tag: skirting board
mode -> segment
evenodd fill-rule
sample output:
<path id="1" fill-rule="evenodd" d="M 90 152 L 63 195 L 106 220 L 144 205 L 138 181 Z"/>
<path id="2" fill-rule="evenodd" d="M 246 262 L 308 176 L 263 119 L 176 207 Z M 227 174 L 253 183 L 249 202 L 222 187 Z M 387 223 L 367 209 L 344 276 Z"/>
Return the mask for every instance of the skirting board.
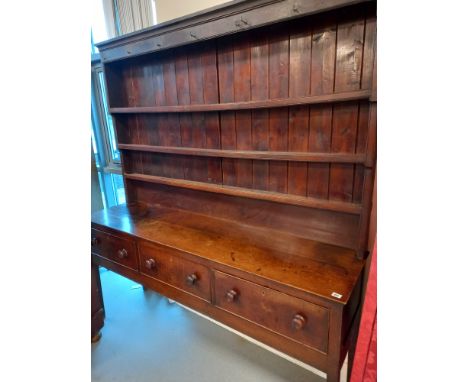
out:
<path id="1" fill-rule="evenodd" d="M 192 309 L 182 304 L 175 302 L 178 305 L 187 310 L 214 323 L 215 324 L 237 335 L 254 344 L 291 362 L 321 377 L 325 379 L 327 374 L 307 364 L 292 357 L 258 341 L 225 325 L 215 320 Z M 340 381 L 346 381 L 347 369 L 347 363 L 348 355 L 343 364 L 340 375 L 341 375 Z"/>

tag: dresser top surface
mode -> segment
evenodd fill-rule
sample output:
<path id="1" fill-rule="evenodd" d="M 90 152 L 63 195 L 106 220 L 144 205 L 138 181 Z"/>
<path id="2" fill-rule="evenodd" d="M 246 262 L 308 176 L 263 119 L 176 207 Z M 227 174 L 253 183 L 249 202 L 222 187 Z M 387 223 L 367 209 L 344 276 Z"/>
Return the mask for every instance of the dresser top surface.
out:
<path id="1" fill-rule="evenodd" d="M 355 285 L 359 278 L 364 262 L 357 259 L 353 250 L 293 236 L 279 231 L 247 225 L 237 222 L 215 218 L 191 212 L 155 206 L 148 207 L 139 204 L 128 206 L 117 206 L 96 212 L 92 216 L 92 222 L 95 228 L 102 226 L 154 242 L 250 273 L 277 283 L 284 284 L 335 302 L 346 303 L 350 297 Z M 334 298 L 334 293 L 343 296 Z"/>

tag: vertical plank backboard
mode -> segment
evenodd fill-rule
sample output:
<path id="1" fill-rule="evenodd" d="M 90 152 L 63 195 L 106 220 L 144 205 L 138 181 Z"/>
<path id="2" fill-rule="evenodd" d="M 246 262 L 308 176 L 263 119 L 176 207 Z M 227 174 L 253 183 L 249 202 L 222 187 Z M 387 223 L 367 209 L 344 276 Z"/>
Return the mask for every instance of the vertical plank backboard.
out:
<path id="1" fill-rule="evenodd" d="M 363 54 L 364 32 L 365 19 L 360 15 L 355 15 L 352 11 L 349 16 L 338 24 L 337 35 L 335 79 L 335 92 L 342 92 L 356 90 L 360 89 L 361 81 L 361 75 Z"/>
<path id="2" fill-rule="evenodd" d="M 341 103 L 334 105 L 331 148 L 331 151 L 335 153 L 354 153 L 355 149 L 358 119 L 358 105 L 355 103 Z M 352 201 L 353 191 L 354 164 L 333 163 L 330 170 L 329 198 L 334 200 L 347 201 Z"/>
<path id="3" fill-rule="evenodd" d="M 251 51 L 251 100 L 266 100 L 269 96 L 269 88 L 268 83 L 269 73 L 268 56 L 269 52 L 268 35 L 265 31 L 257 31 L 252 34 Z M 252 110 L 252 149 L 266 152 L 269 148 L 269 110 Z M 252 168 L 252 188 L 263 190 L 268 190 L 269 166 L 269 161 L 253 161 Z"/>
<path id="4" fill-rule="evenodd" d="M 360 89 L 361 83 L 365 22 L 365 17 L 352 11 L 343 15 L 338 25 L 337 31 L 335 81 L 335 92 L 351 91 Z M 346 152 L 350 153 L 355 151 L 359 110 L 358 104 L 354 103 L 340 104 L 334 106 L 332 141 L 332 152 Z M 353 201 L 354 178 L 355 166 L 351 164 L 331 164 L 330 169 L 330 188 L 329 195 L 330 199 L 346 201 Z"/>
<path id="5" fill-rule="evenodd" d="M 333 107 L 329 105 L 312 105 L 310 109 L 309 150 L 312 152 L 330 152 L 331 146 L 332 116 L 333 112 Z M 328 199 L 329 183 L 329 171 L 330 165 L 326 163 L 308 163 L 308 196 L 317 198 Z"/>
<path id="6" fill-rule="evenodd" d="M 219 102 L 218 76 L 217 65 L 217 56 L 216 47 L 213 43 L 208 45 L 204 45 L 202 52 L 203 82 L 204 102 L 208 104 L 214 104 Z M 209 113 L 204 113 L 206 138 L 205 147 L 213 149 L 221 149 L 219 114 L 215 112 L 207 112 Z M 221 158 L 208 158 L 207 161 L 208 170 L 207 181 L 213 183 L 222 184 L 222 175 Z"/>
<path id="7" fill-rule="evenodd" d="M 311 95 L 331 94 L 334 89 L 336 45 L 336 16 L 330 16 L 313 25 L 312 37 L 311 70 L 310 83 Z M 320 105 L 312 105 L 310 109 L 309 151 L 314 152 L 329 152 L 331 144 L 331 129 L 333 109 L 332 106 Z M 308 163 L 308 196 L 327 199 L 328 198 L 329 180 L 329 175 L 330 165 L 327 163 Z"/>
<path id="8" fill-rule="evenodd" d="M 305 96 L 310 94 L 311 54 L 311 32 L 309 27 L 303 23 L 298 23 L 290 32 L 289 65 L 289 97 Z M 289 111 L 288 147 L 289 151 L 304 152 L 308 151 L 309 121 L 309 106 L 299 106 L 291 107 Z M 307 196 L 307 163 L 297 162 L 288 162 L 288 193 L 303 196 Z"/>
<path id="9" fill-rule="evenodd" d="M 249 101 L 251 98 L 251 71 L 250 42 L 247 34 L 244 39 L 236 39 L 233 52 L 234 74 L 234 101 Z M 240 150 L 252 150 L 251 112 L 250 110 L 235 111 L 236 148 Z M 236 186 L 250 188 L 252 187 L 252 160 L 246 159 L 235 159 L 236 173 Z"/>
<path id="10" fill-rule="evenodd" d="M 346 239 L 341 238 L 339 243 L 358 247 L 365 239 L 365 221 L 370 182 L 373 178 L 375 150 L 375 128 L 369 131 L 369 122 L 375 119 L 366 100 L 321 104 L 258 108 L 246 110 L 158 112 L 139 111 L 131 114 L 116 114 L 115 124 L 120 143 L 143 145 L 241 151 L 254 151 L 353 154 L 365 155 L 365 163 L 315 162 L 266 159 L 249 159 L 246 153 L 229 153 L 227 159 L 219 152 L 194 152 L 190 154 L 157 153 L 160 149 L 132 151 L 136 147 L 128 147 L 121 152 L 124 171 L 286 194 L 274 196 L 280 199 L 286 215 L 291 202 L 310 206 L 317 202 L 309 199 L 324 199 L 318 203 L 334 208 L 337 202 L 354 203 L 349 208 L 359 208 L 354 204 L 361 204 L 363 212 L 353 216 L 361 222 L 352 229 L 347 225 Z M 317 96 L 373 89 L 376 43 L 376 25 L 375 4 L 360 4 L 318 15 L 309 16 L 237 33 L 106 64 L 109 69 L 106 81 L 112 80 L 111 89 L 120 93 L 108 96 L 112 107 L 124 107 L 217 104 Z M 328 220 L 318 224 L 313 236 L 327 237 L 330 224 Z M 269 193 L 252 192 L 260 198 L 274 197 Z M 223 194 L 227 191 L 212 186 L 213 192 Z M 132 188 L 138 183 L 135 179 L 129 183 Z M 181 187 L 194 186 L 187 183 L 181 183 Z M 303 220 L 308 219 L 304 209 Z M 294 229 L 300 229 L 296 221 Z M 317 235 L 322 228 L 325 233 Z M 240 194 L 245 191 L 234 189 Z"/>
<path id="11" fill-rule="evenodd" d="M 189 84 L 188 67 L 186 51 L 182 49 L 179 49 L 174 52 L 176 86 L 177 100 L 179 105 L 185 105 L 190 104 L 190 97 Z M 179 113 L 180 136 L 181 146 L 190 147 L 192 143 L 192 136 L 191 119 L 188 113 Z M 181 163 L 183 166 L 183 178 L 186 179 L 188 171 L 187 161 L 185 157 L 181 157 Z"/>
<path id="12" fill-rule="evenodd" d="M 203 74 L 202 55 L 202 47 L 197 45 L 187 49 L 188 55 L 188 66 L 189 80 L 190 102 L 192 104 L 204 104 Z M 191 130 L 192 128 L 192 147 L 205 148 L 206 146 L 206 141 L 205 118 L 204 113 L 191 113 L 192 121 Z M 203 158 L 193 156 L 188 158 L 186 161 L 186 166 L 190 174 L 189 179 L 199 181 L 207 181 L 208 177 L 208 170 L 205 165 L 206 160 Z"/>
<path id="13" fill-rule="evenodd" d="M 284 98 L 288 96 L 289 78 L 289 33 L 281 28 L 276 28 L 271 30 L 272 34 L 269 40 L 269 98 Z M 273 151 L 288 151 L 288 108 L 278 108 L 270 110 L 269 129 L 269 149 Z M 287 176 L 288 170 L 287 163 L 279 161 L 271 161 L 269 167 L 269 190 L 277 192 L 287 193 Z"/>
<path id="14" fill-rule="evenodd" d="M 220 102 L 234 102 L 234 85 L 233 81 L 234 77 L 233 46 L 232 40 L 227 38 L 219 40 L 217 45 L 218 57 L 218 66 L 219 96 Z M 235 113 L 230 111 L 220 113 L 221 145 L 222 149 L 236 149 L 236 136 Z M 234 160 L 229 158 L 223 158 L 222 161 L 223 185 L 236 186 L 236 169 Z"/>

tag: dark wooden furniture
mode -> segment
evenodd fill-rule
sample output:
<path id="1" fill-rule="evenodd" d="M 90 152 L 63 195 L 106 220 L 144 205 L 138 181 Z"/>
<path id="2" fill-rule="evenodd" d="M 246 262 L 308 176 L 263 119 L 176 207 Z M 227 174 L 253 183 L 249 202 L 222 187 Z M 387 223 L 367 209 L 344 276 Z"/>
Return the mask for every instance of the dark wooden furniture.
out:
<path id="1" fill-rule="evenodd" d="M 104 324 L 105 313 L 102 295 L 102 290 L 100 282 L 99 270 L 97 265 L 92 263 L 91 266 L 91 339 L 93 343 L 99 340 L 101 336 L 101 330 Z"/>
<path id="2" fill-rule="evenodd" d="M 100 339 L 101 335 L 100 331 L 104 324 L 104 320 L 105 314 L 101 287 L 98 266 L 92 263 L 91 264 L 91 338 L 93 343 Z M 92 195 L 91 211 L 97 211 L 103 208 L 101 193 L 94 155 L 91 148 L 91 197 Z"/>
<path id="3" fill-rule="evenodd" d="M 338 381 L 342 362 L 355 340 L 368 235 L 376 157 L 376 3 L 371 1 L 258 0 L 238 1 L 99 44 L 105 72 L 110 110 L 114 119 L 120 149 L 128 204 L 93 213 L 91 235 L 93 263 L 113 270 L 317 368 L 326 372 L 329 381 Z"/>

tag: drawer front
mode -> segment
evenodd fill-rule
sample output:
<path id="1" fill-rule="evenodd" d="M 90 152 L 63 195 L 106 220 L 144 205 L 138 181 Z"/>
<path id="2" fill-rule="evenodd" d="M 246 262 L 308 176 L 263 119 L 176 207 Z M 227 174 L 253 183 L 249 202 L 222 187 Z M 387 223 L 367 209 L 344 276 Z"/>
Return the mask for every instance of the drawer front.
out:
<path id="1" fill-rule="evenodd" d="M 215 304 L 222 309 L 228 311 L 264 327 L 292 339 L 326 353 L 328 346 L 328 333 L 329 311 L 325 308 L 285 294 L 215 270 Z"/>
<path id="2" fill-rule="evenodd" d="M 210 276 L 208 268 L 202 265 L 184 259 L 175 251 L 159 245 L 139 242 L 140 264 L 141 273 L 142 273 L 171 285 L 204 299 L 210 302 Z"/>
<path id="3" fill-rule="evenodd" d="M 98 230 L 92 229 L 91 232 L 91 249 L 92 253 L 99 255 L 119 264 L 133 269 L 138 271 L 138 262 L 135 242 L 133 240 L 115 236 Z"/>

